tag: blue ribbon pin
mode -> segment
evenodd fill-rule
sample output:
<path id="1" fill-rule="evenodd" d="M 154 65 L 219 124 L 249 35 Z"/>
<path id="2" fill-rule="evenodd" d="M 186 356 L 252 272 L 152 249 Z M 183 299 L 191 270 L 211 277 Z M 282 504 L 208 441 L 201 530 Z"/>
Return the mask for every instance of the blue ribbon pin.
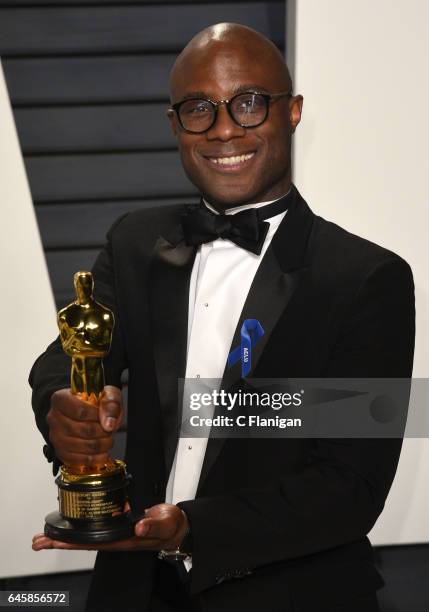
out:
<path id="1" fill-rule="evenodd" d="M 251 369 L 252 355 L 252 349 L 264 334 L 265 333 L 259 321 L 255 319 L 245 319 L 241 328 L 241 341 L 239 346 L 232 350 L 228 357 L 228 367 L 233 367 L 240 359 L 241 363 L 242 375 L 243 378 L 248 375 Z"/>

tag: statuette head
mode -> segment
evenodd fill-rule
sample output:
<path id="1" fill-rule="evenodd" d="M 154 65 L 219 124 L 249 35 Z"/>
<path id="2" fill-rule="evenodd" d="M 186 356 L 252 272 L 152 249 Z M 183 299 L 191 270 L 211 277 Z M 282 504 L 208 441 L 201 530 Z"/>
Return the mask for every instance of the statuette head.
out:
<path id="1" fill-rule="evenodd" d="M 77 271 L 74 276 L 74 284 L 78 300 L 81 304 L 91 300 L 93 292 L 94 284 L 92 273 L 87 271 Z"/>

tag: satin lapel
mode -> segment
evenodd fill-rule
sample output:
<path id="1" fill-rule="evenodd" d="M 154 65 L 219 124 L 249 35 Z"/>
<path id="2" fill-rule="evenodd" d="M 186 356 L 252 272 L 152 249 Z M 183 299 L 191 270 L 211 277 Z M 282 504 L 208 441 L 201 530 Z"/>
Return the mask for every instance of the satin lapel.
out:
<path id="1" fill-rule="evenodd" d="M 302 273 L 308 266 L 308 246 L 314 215 L 294 186 L 294 192 L 292 201 L 287 213 L 267 250 L 255 276 L 241 314 L 230 349 L 231 351 L 240 344 L 242 323 L 247 319 L 258 319 L 264 330 L 264 334 L 252 350 L 252 362 L 249 377 L 251 377 L 272 334 L 280 317 L 284 312 L 298 285 Z M 225 442 L 225 438 L 209 438 L 199 483 L 200 487 L 218 456 Z M 227 391 L 241 381 L 241 363 L 237 362 L 231 369 L 226 366 L 220 388 Z"/>
<path id="2" fill-rule="evenodd" d="M 149 295 L 154 347 L 154 356 L 162 414 L 163 432 L 166 470 L 168 475 L 172 464 L 179 434 L 178 379 L 185 376 L 187 341 L 188 317 L 189 283 L 196 252 L 195 248 L 160 237 L 156 243 L 152 257 L 150 273 L 150 288 Z"/>

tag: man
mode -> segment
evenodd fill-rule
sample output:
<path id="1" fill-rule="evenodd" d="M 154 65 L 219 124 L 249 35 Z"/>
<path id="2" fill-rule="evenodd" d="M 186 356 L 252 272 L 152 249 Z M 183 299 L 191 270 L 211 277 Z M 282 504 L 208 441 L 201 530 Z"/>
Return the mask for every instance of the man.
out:
<path id="1" fill-rule="evenodd" d="M 395 254 L 355 236 L 313 214 L 291 182 L 291 138 L 301 118 L 303 97 L 293 94 L 289 73 L 276 47 L 252 29 L 232 24 L 218 24 L 199 33 L 178 57 L 171 74 L 171 126 L 177 138 L 183 167 L 203 197 L 200 207 L 166 207 L 127 214 L 114 225 L 93 269 L 97 299 L 115 311 L 116 323 L 111 352 L 105 360 L 106 386 L 98 420 L 68 388 L 69 365 L 57 339 L 37 361 L 31 374 L 37 423 L 58 462 L 102 463 L 112 443 L 112 434 L 121 420 L 120 377 L 124 369 L 129 369 L 127 464 L 132 475 L 130 506 L 137 520 L 133 539 L 100 547 L 88 603 L 88 610 L 205 610 L 335 611 L 378 611 L 375 592 L 384 583 L 374 567 L 371 547 L 366 537 L 381 512 L 397 466 L 402 441 L 395 439 L 243 439 L 177 440 L 178 378 L 223 378 L 223 389 L 241 385 L 239 364 L 225 369 L 228 354 L 238 344 L 244 320 L 257 319 L 266 332 L 253 351 L 251 378 L 322 377 L 410 377 L 414 342 L 413 280 L 408 264 Z M 180 548 L 192 557 L 192 570 L 159 559 L 156 551 Z M 39 535 L 34 537 L 33 548 L 77 548 Z"/>

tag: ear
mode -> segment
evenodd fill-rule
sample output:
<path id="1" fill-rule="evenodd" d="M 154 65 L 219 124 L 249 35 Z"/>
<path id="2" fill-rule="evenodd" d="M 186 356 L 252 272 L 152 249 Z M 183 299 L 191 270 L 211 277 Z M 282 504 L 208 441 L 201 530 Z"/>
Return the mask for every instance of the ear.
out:
<path id="1" fill-rule="evenodd" d="M 303 102 L 303 96 L 297 95 L 291 97 L 289 103 L 289 113 L 291 129 L 291 133 L 294 133 L 296 128 L 300 122 L 302 114 Z"/>
<path id="2" fill-rule="evenodd" d="M 173 109 L 172 110 L 171 108 L 166 111 L 166 115 L 168 118 L 170 122 L 170 126 L 174 136 L 177 138 L 178 136 L 178 131 L 176 115 Z"/>

